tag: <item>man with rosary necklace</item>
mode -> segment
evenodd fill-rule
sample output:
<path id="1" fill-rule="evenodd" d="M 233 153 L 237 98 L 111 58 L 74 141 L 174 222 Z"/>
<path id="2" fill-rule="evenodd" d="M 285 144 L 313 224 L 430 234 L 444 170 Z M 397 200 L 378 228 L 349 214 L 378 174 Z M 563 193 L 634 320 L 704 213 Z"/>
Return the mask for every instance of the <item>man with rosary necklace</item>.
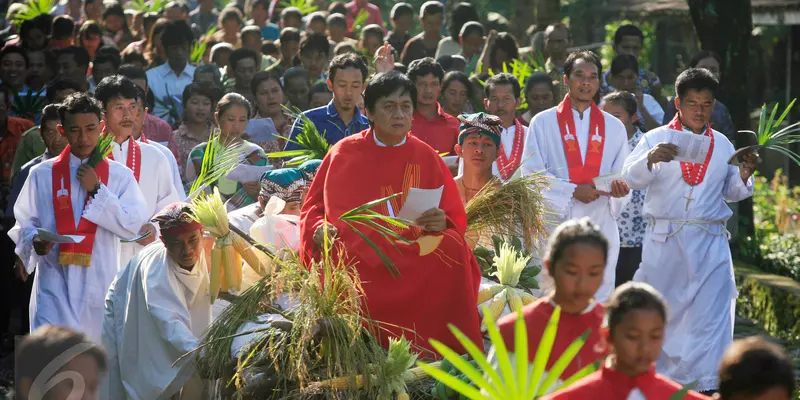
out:
<path id="1" fill-rule="evenodd" d="M 624 178 L 633 189 L 647 189 L 643 212 L 648 224 L 643 244 L 643 260 L 633 280 L 646 282 L 663 294 L 671 307 L 664 344 L 656 366 L 658 372 L 682 384 L 697 382 L 696 391 L 709 391 L 717 389 L 717 368 L 725 350 L 732 341 L 734 310 L 737 293 L 734 280 L 732 261 L 725 224 L 733 213 L 725 203 L 740 201 L 753 195 L 753 173 L 759 156 L 752 153 L 744 156 L 741 168 L 727 163 L 736 150 L 725 136 L 711 128 L 710 119 L 718 84 L 714 76 L 704 69 L 689 69 L 679 75 L 676 82 L 676 116 L 668 125 L 650 131 L 640 141 L 626 162 L 623 171 Z M 703 164 L 670 162 L 676 157 L 678 147 L 668 143 L 671 129 L 710 136 L 710 148 Z"/>

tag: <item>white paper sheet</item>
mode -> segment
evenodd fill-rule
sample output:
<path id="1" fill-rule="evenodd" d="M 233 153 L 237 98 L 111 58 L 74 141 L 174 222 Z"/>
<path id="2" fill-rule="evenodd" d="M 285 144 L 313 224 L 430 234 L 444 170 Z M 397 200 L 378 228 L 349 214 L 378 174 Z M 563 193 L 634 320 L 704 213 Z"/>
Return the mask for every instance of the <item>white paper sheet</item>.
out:
<path id="1" fill-rule="evenodd" d="M 81 243 L 85 238 L 85 236 L 77 235 L 61 235 L 46 230 L 42 228 L 37 228 L 38 235 L 41 240 L 53 243 Z"/>
<path id="2" fill-rule="evenodd" d="M 423 213 L 431 209 L 439 207 L 443 191 L 443 185 L 435 189 L 427 189 L 411 188 L 409 191 L 403 206 L 397 216 L 397 217 L 413 221 L 415 221 L 420 218 Z"/>
<path id="3" fill-rule="evenodd" d="M 261 118 L 259 119 L 253 119 L 249 120 L 245 128 L 243 138 L 255 143 L 260 143 L 272 141 L 278 138 L 274 135 L 278 134 L 275 124 L 271 118 Z"/>
<path id="4" fill-rule="evenodd" d="M 674 130 L 670 130 L 669 143 L 674 144 L 678 147 L 678 154 L 673 161 L 697 163 L 703 164 L 710 148 L 711 138 L 705 135 L 701 135 Z"/>
<path id="5" fill-rule="evenodd" d="M 622 180 L 621 172 L 599 176 L 593 179 L 593 183 L 595 184 L 595 188 L 600 191 L 611 193 L 612 189 L 612 182 L 616 180 Z"/>
<path id="6" fill-rule="evenodd" d="M 241 164 L 228 174 L 225 178 L 241 183 L 254 182 L 258 182 L 263 174 L 267 171 L 272 169 L 271 165 L 263 166 L 257 166 Z"/>

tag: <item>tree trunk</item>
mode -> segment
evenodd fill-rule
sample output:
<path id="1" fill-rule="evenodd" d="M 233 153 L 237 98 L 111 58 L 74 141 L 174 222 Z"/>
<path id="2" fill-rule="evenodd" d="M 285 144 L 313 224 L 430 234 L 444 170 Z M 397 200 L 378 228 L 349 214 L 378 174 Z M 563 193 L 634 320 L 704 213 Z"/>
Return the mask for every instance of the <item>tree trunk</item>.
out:
<path id="1" fill-rule="evenodd" d="M 747 87 L 749 68 L 749 46 L 752 33 L 752 13 L 750 0 L 687 0 L 692 20 L 702 48 L 716 52 L 724 62 L 721 67 L 722 79 L 721 85 L 724 89 L 719 98 L 729 109 L 733 122 L 738 130 L 749 129 L 750 125 L 749 115 L 750 107 Z M 752 201 L 739 202 L 739 227 L 745 230 L 739 233 L 748 236 L 754 233 Z M 738 148 L 752 143 L 754 139 L 748 134 L 739 134 L 736 139 Z"/>

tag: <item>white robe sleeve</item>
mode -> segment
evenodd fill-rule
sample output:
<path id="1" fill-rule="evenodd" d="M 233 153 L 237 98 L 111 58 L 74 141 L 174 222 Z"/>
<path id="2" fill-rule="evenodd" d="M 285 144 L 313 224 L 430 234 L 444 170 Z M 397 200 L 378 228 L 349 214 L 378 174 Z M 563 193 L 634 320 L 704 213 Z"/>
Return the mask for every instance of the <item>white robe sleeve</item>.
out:
<path id="1" fill-rule="evenodd" d="M 567 180 L 560 179 L 553 175 L 551 171 L 552 165 L 547 158 L 545 149 L 547 138 L 545 128 L 546 118 L 541 114 L 535 117 L 526 131 L 522 161 L 520 168 L 522 174 L 526 175 L 540 172 L 549 178 L 550 183 L 550 187 L 544 194 L 554 211 L 558 210 L 563 215 L 568 211 L 573 200 L 574 189 L 578 186 L 571 183 Z"/>
<path id="2" fill-rule="evenodd" d="M 604 151 L 604 156 L 613 154 L 615 157 L 612 166 L 612 173 L 622 172 L 626 161 L 630 153 L 629 146 L 626 139 L 621 141 L 617 142 L 617 148 L 608 152 Z M 627 195 L 620 198 L 611 197 L 609 204 L 611 214 L 616 220 L 629 202 L 631 198 L 631 191 Z M 619 121 L 619 126 L 624 130 L 624 125 Z"/>
<path id="3" fill-rule="evenodd" d="M 754 178 L 752 175 L 745 184 L 741 177 L 739 167 L 731 165 L 728 165 L 727 178 L 723 191 L 723 197 L 728 202 L 738 202 L 750 197 L 754 194 Z"/>
<path id="4" fill-rule="evenodd" d="M 8 235 L 11 240 L 15 242 L 15 252 L 22 262 L 28 274 L 32 273 L 36 267 L 39 257 L 33 249 L 32 240 L 37 233 L 37 228 L 41 227 L 41 223 L 38 215 L 39 206 L 37 203 L 38 186 L 37 175 L 34 168 L 22 188 L 14 208 L 14 214 L 16 221 L 14 227 L 9 230 Z"/>
<path id="5" fill-rule="evenodd" d="M 160 337 L 167 343 L 171 344 L 181 355 L 187 353 L 199 347 L 199 342 L 191 330 L 191 318 L 187 305 L 181 296 L 183 292 L 180 282 L 167 271 L 168 267 L 150 270 L 144 280 L 144 294 L 146 306 Z"/>
<path id="6" fill-rule="evenodd" d="M 102 344 L 106 352 L 107 360 L 107 373 L 101 389 L 101 393 L 106 395 L 105 399 L 126 399 L 121 372 L 116 339 L 118 335 L 114 311 L 115 309 L 115 301 L 121 300 L 124 301 L 124 297 L 121 299 L 117 299 L 117 287 L 119 280 L 117 278 L 111 285 L 107 294 L 105 302 L 105 308 L 103 321 Z"/>
<path id="7" fill-rule="evenodd" d="M 623 171 L 623 177 L 631 189 L 640 190 L 646 189 L 657 175 L 660 169 L 660 164 L 657 163 L 652 166 L 652 170 L 647 168 L 648 160 L 648 153 L 653 147 L 649 142 L 648 135 L 644 135 L 632 152 L 627 158 L 624 164 Z"/>
<path id="8" fill-rule="evenodd" d="M 169 205 L 176 202 L 181 201 L 185 198 L 185 194 L 177 191 L 174 179 L 174 177 L 170 179 L 163 179 L 163 176 L 157 180 L 158 187 L 157 189 L 158 197 L 156 205 L 156 214 Z M 168 162 L 165 158 L 159 158 L 158 161 L 159 165 L 158 170 L 163 171 L 169 167 Z"/>
<path id="9" fill-rule="evenodd" d="M 120 188 L 119 196 L 102 183 L 100 189 L 94 197 L 90 199 L 85 208 L 82 217 L 113 233 L 118 236 L 124 238 L 136 236 L 148 218 L 146 211 L 146 202 L 131 171 L 126 168 L 123 174 L 114 177 L 123 181 L 115 184 Z"/>

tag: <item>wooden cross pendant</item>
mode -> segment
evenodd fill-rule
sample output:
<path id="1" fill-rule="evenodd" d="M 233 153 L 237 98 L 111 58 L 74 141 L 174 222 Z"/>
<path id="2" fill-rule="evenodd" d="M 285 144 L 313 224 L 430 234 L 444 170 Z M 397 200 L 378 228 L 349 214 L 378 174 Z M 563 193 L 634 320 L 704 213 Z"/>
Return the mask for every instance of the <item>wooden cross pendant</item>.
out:
<path id="1" fill-rule="evenodd" d="M 692 188 L 687 196 L 684 196 L 682 197 L 686 199 L 686 204 L 685 211 L 688 211 L 690 201 L 695 199 L 692 196 L 693 186 Z"/>

